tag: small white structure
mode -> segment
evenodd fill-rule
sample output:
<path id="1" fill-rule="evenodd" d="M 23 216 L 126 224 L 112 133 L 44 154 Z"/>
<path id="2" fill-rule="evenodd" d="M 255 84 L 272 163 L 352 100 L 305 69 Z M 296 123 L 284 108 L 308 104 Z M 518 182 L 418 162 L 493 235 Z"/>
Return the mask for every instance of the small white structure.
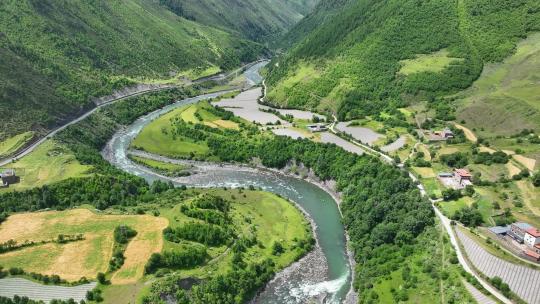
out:
<path id="1" fill-rule="evenodd" d="M 530 227 L 532 228 L 527 229 L 524 236 L 524 243 L 531 247 L 534 247 L 538 244 L 540 244 L 540 230 L 536 229 L 538 228 Z"/>

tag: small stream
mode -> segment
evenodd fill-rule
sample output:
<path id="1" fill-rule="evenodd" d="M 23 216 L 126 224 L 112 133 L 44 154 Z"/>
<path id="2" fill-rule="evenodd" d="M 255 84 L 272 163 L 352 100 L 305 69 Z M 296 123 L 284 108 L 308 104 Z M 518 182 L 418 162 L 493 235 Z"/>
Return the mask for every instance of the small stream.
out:
<path id="1" fill-rule="evenodd" d="M 131 125 L 116 133 L 103 152 L 105 158 L 120 169 L 144 178 L 150 182 L 158 179 L 169 180 L 178 185 L 186 185 L 192 187 L 245 187 L 252 185 L 280 195 L 298 204 L 309 216 L 313 221 L 318 242 L 316 248 L 304 258 L 278 274 L 252 302 L 257 303 L 304 303 L 313 301 L 323 303 L 341 303 L 345 298 L 350 288 L 351 282 L 350 266 L 346 249 L 345 233 L 338 207 L 332 196 L 314 184 L 306 181 L 275 172 L 234 165 L 221 165 L 199 162 L 192 163 L 198 173 L 188 177 L 170 178 L 159 175 L 130 161 L 127 156 L 130 143 L 147 124 L 164 114 L 176 108 L 203 100 L 216 97 L 224 93 L 213 93 L 186 99 L 141 117 Z M 260 63 L 247 70 L 244 74 L 250 84 L 259 84 L 262 78 L 257 71 L 266 63 Z"/>

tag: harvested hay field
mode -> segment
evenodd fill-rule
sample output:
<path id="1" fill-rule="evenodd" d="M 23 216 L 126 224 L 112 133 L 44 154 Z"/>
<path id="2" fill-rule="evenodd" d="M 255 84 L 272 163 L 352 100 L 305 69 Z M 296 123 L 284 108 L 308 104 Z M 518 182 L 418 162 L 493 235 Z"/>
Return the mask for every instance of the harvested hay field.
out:
<path id="1" fill-rule="evenodd" d="M 137 236 L 132 239 L 125 252 L 126 260 L 124 265 L 113 275 L 112 283 L 133 283 L 143 276 L 144 265 L 152 253 L 161 251 L 163 244 L 161 231 L 168 226 L 168 219 L 146 215 L 102 215 L 86 209 L 76 209 L 67 211 L 53 211 L 17 214 L 9 217 L 0 227 L 0 243 L 13 239 L 19 243 L 23 243 L 28 240 L 37 242 L 55 240 L 60 234 L 69 235 L 83 234 L 85 239 L 64 244 L 54 243 L 40 244 L 0 255 L 1 264 L 5 267 L 20 267 L 26 271 L 44 274 L 56 274 L 69 281 L 74 281 L 83 277 L 94 278 L 98 272 L 106 272 L 111 258 L 114 243 L 113 232 L 115 227 L 122 224 L 130 226 L 138 232 Z"/>
<path id="2" fill-rule="evenodd" d="M 526 157 L 522 155 L 519 155 L 515 154 L 511 156 L 513 157 L 513 158 L 524 166 L 529 170 L 533 171 L 535 168 L 536 164 L 536 160 L 531 158 Z"/>
<path id="3" fill-rule="evenodd" d="M 515 175 L 519 174 L 521 171 L 521 169 L 511 162 L 509 162 L 505 165 L 508 171 L 508 177 L 511 178 Z"/>

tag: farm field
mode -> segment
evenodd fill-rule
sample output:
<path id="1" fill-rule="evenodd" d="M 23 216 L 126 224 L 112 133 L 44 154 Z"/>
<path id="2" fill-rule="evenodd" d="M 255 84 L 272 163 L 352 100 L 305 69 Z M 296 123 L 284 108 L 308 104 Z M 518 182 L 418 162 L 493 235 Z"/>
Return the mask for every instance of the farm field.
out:
<path id="1" fill-rule="evenodd" d="M 152 253 L 161 251 L 163 245 L 161 231 L 169 225 L 167 219 L 145 215 L 105 215 L 93 212 L 87 209 L 75 209 L 66 211 L 50 211 L 34 213 L 25 213 L 12 215 L 5 222 L 0 225 L 0 244 L 12 239 L 20 243 L 31 241 L 37 242 L 57 239 L 59 234 L 68 235 L 82 234 L 85 239 L 64 244 L 54 243 L 33 246 L 0 255 L 3 267 L 19 267 L 26 271 L 50 275 L 55 274 L 69 281 L 76 281 L 83 277 L 94 278 L 98 272 L 106 272 L 112 255 L 114 228 L 122 224 L 130 226 L 137 231 L 137 235 L 129 244 L 124 254 L 126 258 L 125 263 L 113 276 L 111 282 L 120 284 L 135 282 L 143 276 L 143 267 Z"/>
<path id="2" fill-rule="evenodd" d="M 16 162 L 7 167 L 15 169 L 16 173 L 20 178 L 20 183 L 10 185 L 9 188 L 0 189 L 0 192 L 4 191 L 23 190 L 50 184 L 71 178 L 88 176 L 91 166 L 81 165 L 70 150 L 61 144 L 53 140 L 48 140 L 31 153 L 25 156 Z"/>
<path id="3" fill-rule="evenodd" d="M 185 191 L 174 191 L 154 203 L 125 208 L 110 209 L 97 213 L 85 208 L 81 208 L 64 211 L 50 211 L 14 214 L 0 225 L 0 244 L 12 239 L 20 243 L 31 241 L 44 243 L 0 254 L 0 265 L 5 268 L 17 267 L 29 272 L 39 273 L 45 275 L 57 275 L 69 281 L 77 281 L 81 278 L 95 279 L 97 272 L 107 273 L 112 285 L 99 285 L 106 303 L 134 303 L 140 301 L 140 294 L 147 294 L 152 284 L 145 284 L 144 268 L 152 253 L 181 250 L 203 245 L 193 241 L 183 240 L 179 242 L 173 242 L 164 238 L 163 231 L 166 227 L 179 228 L 191 222 L 205 222 L 188 216 L 181 210 L 181 206 L 189 205 L 197 197 L 210 194 L 228 200 L 231 204 L 230 216 L 232 221 L 231 226 L 238 237 L 247 237 L 254 236 L 258 243 L 266 245 L 248 247 L 243 255 L 244 262 L 259 263 L 270 258 L 275 265 L 275 270 L 280 270 L 299 258 L 305 251 L 299 243 L 308 244 L 312 237 L 310 225 L 299 210 L 287 200 L 267 192 L 238 189 L 234 190 L 214 189 L 193 189 Z M 233 252 L 229 244 L 220 246 L 206 246 L 208 255 L 204 263 L 200 266 L 178 269 L 165 269 L 187 278 L 205 279 L 229 272 L 233 267 Z M 109 263 L 112 257 L 114 241 L 113 232 L 118 225 L 126 225 L 137 231 L 137 235 L 129 241 L 124 253 L 125 263 L 116 271 L 108 273 Z M 82 234 L 83 239 L 64 243 L 55 242 L 60 234 L 66 237 Z M 278 242 L 283 246 L 284 252 L 278 255 L 274 254 L 272 244 Z M 129 215 L 140 210 L 146 215 Z"/>

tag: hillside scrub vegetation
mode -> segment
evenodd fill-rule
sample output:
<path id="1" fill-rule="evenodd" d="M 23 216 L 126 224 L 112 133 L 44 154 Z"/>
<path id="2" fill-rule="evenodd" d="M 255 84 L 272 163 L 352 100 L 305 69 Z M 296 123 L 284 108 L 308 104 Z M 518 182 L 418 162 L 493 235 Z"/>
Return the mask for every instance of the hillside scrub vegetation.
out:
<path id="1" fill-rule="evenodd" d="M 160 0 L 159 3 L 171 9 L 174 13 L 187 19 L 203 24 L 215 27 L 227 31 L 238 34 L 243 37 L 253 40 L 267 43 L 272 42 L 292 27 L 313 9 L 318 0 L 287 0 L 283 1 L 273 0 L 251 0 L 237 1 L 215 0 Z"/>
<path id="2" fill-rule="evenodd" d="M 135 79 L 150 78 L 168 78 L 184 71 L 214 67 L 225 70 L 239 66 L 241 62 L 254 61 L 264 50 L 263 46 L 218 29 L 202 25 L 179 16 L 154 1 L 144 0 L 112 1 L 97 1 L 7 0 L 0 3 L 0 79 L 2 83 L 0 87 L 1 104 L 0 111 L 4 123 L 0 136 L 0 140 L 31 130 L 43 132 L 93 106 L 92 98 L 109 94 L 115 90 L 134 84 Z"/>
<path id="3" fill-rule="evenodd" d="M 324 20 L 310 31 L 285 55 L 275 59 L 268 74 L 269 95 L 268 100 L 279 105 L 297 108 L 308 108 L 335 112 L 340 120 L 359 118 L 406 105 L 411 100 L 429 100 L 467 88 L 479 77 L 485 63 L 501 61 L 513 52 L 517 42 L 532 31 L 540 29 L 540 5 L 534 0 L 505 1 L 439 0 L 428 1 L 414 0 L 395 0 L 383 2 L 368 0 L 362 1 L 351 0 L 347 1 L 330 1 L 337 12 L 325 19 L 325 6 L 321 5 L 299 25 L 298 31 L 305 31 L 310 19 Z M 449 58 L 456 58 L 440 71 L 432 71 L 417 67 L 415 73 L 400 74 L 404 61 L 435 54 L 446 49 Z M 318 77 L 305 78 L 294 82 L 289 81 L 306 61 L 316 64 Z"/>

